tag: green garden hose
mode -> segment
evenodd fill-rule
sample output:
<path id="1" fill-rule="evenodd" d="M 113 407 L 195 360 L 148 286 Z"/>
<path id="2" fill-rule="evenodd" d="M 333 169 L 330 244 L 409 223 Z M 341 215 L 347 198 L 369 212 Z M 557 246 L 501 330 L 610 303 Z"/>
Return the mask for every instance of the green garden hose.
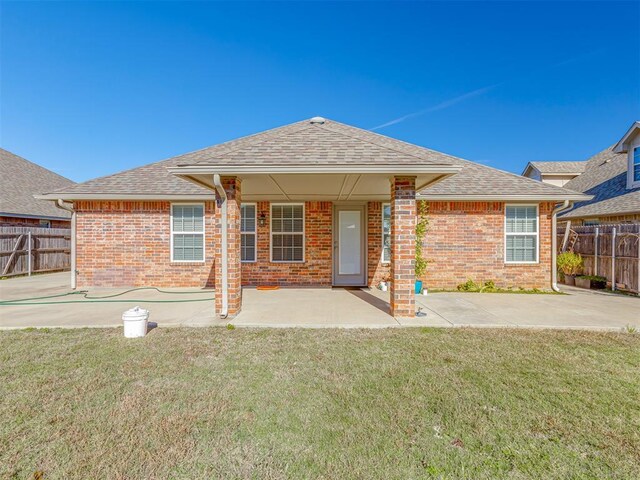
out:
<path id="1" fill-rule="evenodd" d="M 85 303 L 120 303 L 124 302 L 133 303 L 180 303 L 195 302 L 212 301 L 213 297 L 181 300 L 152 300 L 130 299 L 123 299 L 111 300 L 112 298 L 121 296 L 131 292 L 143 290 L 154 290 L 160 293 L 167 294 L 175 294 L 179 295 L 194 294 L 213 293 L 206 291 L 168 291 L 153 287 L 138 287 L 115 294 L 102 296 L 89 296 L 87 290 L 82 290 L 59 294 L 46 296 L 34 297 L 11 300 L 0 300 L 0 306 L 31 305 L 49 305 L 62 304 Z M 71 296 L 81 295 L 83 299 L 72 301 L 73 300 L 63 301 L 48 301 L 42 302 L 37 300 L 46 300 Z"/>

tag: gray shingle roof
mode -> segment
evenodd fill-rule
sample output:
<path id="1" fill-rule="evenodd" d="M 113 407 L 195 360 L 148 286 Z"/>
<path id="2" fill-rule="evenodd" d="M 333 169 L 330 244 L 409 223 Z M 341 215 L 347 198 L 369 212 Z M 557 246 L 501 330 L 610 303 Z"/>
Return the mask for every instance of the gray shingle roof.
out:
<path id="1" fill-rule="evenodd" d="M 567 183 L 566 187 L 595 196 L 592 200 L 576 203 L 573 209 L 561 216 L 567 218 L 593 217 L 634 213 L 640 212 L 640 188 L 626 189 L 627 181 L 628 158 L 626 153 L 615 153 L 612 146 L 588 159 L 585 172 Z"/>
<path id="2" fill-rule="evenodd" d="M 23 215 L 41 217 L 70 218 L 70 213 L 56 207 L 49 201 L 35 199 L 33 195 L 39 193 L 44 189 L 52 190 L 70 186 L 74 184 L 74 182 L 8 151 L 0 148 L 0 214 Z"/>
<path id="3" fill-rule="evenodd" d="M 583 161 L 534 161 L 529 163 L 541 173 L 546 174 L 566 174 L 575 173 L 579 174 L 584 172 L 587 162 Z"/>
<path id="4" fill-rule="evenodd" d="M 426 194 L 448 195 L 454 197 L 464 194 L 489 195 L 534 195 L 562 197 L 574 193 L 562 188 L 545 184 L 526 178 L 354 127 L 328 120 L 321 124 L 302 121 L 171 158 L 160 162 L 89 181 L 57 192 L 72 200 L 74 194 L 90 194 L 185 195 L 212 195 L 209 190 L 170 174 L 166 168 L 179 166 L 238 165 L 407 165 L 458 165 L 464 167 L 461 172 L 420 192 Z"/>

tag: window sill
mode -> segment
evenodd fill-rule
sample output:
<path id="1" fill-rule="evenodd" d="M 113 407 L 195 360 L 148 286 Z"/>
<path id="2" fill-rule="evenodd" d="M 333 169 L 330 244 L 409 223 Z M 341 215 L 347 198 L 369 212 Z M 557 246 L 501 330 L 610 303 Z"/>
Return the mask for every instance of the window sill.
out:
<path id="1" fill-rule="evenodd" d="M 274 261 L 272 260 L 268 263 L 280 265 L 283 264 L 303 264 L 307 262 L 305 261 Z"/>

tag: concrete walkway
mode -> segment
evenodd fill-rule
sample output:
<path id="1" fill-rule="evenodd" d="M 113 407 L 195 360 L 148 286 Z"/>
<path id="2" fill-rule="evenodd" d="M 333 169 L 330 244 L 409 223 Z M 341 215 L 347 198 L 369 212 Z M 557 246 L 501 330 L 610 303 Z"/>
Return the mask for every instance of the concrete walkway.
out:
<path id="1" fill-rule="evenodd" d="M 79 294 L 40 300 L 40 302 L 72 302 L 61 304 L 0 305 L 0 329 L 36 327 L 109 327 L 122 326 L 121 315 L 124 310 L 139 305 L 151 311 L 150 320 L 161 326 L 221 326 L 230 323 L 237 326 L 254 327 L 351 328 L 379 328 L 417 326 L 448 327 L 509 327 L 607 330 L 618 331 L 628 325 L 633 325 L 640 329 L 640 298 L 564 287 L 568 295 L 447 293 L 439 293 L 416 297 L 416 306 L 420 314 L 413 319 L 395 319 L 389 315 L 389 294 L 375 289 L 285 288 L 273 291 L 259 291 L 253 288 L 243 289 L 243 310 L 235 319 L 221 320 L 214 313 L 213 291 L 193 289 L 163 289 L 167 294 L 148 289 L 131 292 L 98 303 L 88 302 Z M 17 278 L 0 281 L 0 300 L 12 300 L 69 293 L 69 273 Z M 93 297 L 120 294 L 126 289 L 95 288 L 87 293 Z"/>

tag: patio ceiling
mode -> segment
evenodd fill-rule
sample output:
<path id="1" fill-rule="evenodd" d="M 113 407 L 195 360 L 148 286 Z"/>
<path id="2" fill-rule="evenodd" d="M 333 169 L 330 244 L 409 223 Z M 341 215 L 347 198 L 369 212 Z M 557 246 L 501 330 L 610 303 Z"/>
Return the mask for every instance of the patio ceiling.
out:
<path id="1" fill-rule="evenodd" d="M 235 174 L 223 172 L 187 172 L 182 168 L 171 169 L 173 173 L 183 178 L 213 189 L 213 173 L 219 173 L 223 176 L 238 176 L 242 182 L 242 199 L 246 201 L 295 201 L 312 200 L 329 201 L 388 200 L 390 196 L 390 179 L 394 176 L 416 176 L 416 186 L 419 190 L 454 173 L 456 169 L 446 168 L 402 168 L 392 167 L 385 171 L 374 171 L 370 168 L 352 169 L 345 171 L 335 171 L 340 169 L 334 167 L 333 171 L 305 172 L 279 171 L 275 169 L 269 172 L 239 172 Z"/>

